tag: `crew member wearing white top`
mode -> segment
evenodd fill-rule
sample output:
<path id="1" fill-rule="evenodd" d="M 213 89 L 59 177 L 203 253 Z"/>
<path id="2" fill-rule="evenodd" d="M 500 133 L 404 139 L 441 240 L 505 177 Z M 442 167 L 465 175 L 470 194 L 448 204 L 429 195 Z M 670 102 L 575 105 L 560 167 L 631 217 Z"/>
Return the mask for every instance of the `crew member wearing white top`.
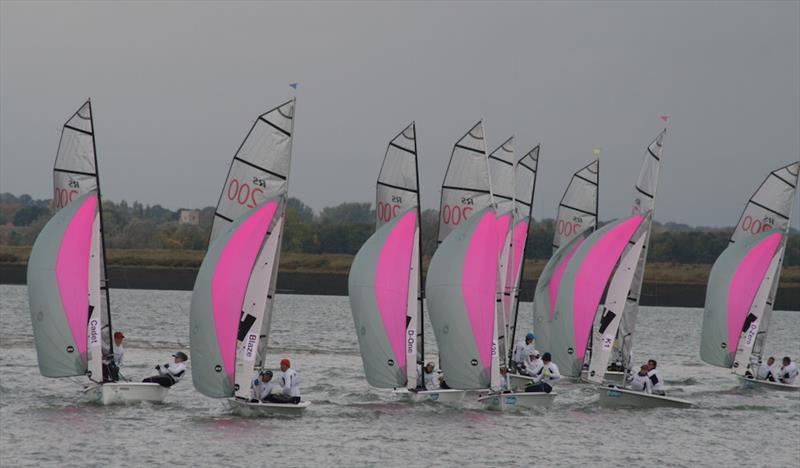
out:
<path id="1" fill-rule="evenodd" d="M 278 388 L 272 380 L 273 375 L 272 371 L 268 369 L 264 369 L 259 373 L 259 377 L 254 380 L 251 386 L 251 402 L 266 401 L 268 397 L 272 395 L 273 391 Z"/>
<path id="2" fill-rule="evenodd" d="M 149 383 L 157 383 L 165 387 L 170 387 L 180 381 L 186 370 L 185 362 L 188 361 L 188 356 L 182 352 L 173 353 L 174 361 L 173 363 L 167 363 L 162 366 L 158 364 L 155 368 L 159 373 L 159 375 L 146 378 L 142 382 Z"/>
<path id="3" fill-rule="evenodd" d="M 766 363 L 762 363 L 758 366 L 755 377 L 758 380 L 776 381 L 775 376 L 779 374 L 775 366 L 775 357 L 769 357 Z"/>
<path id="4" fill-rule="evenodd" d="M 662 396 L 666 395 L 664 388 L 664 382 L 656 368 L 658 363 L 652 359 L 648 361 L 649 372 L 648 370 L 648 377 L 651 382 L 651 393 Z"/>
<path id="5" fill-rule="evenodd" d="M 424 390 L 435 390 L 439 388 L 439 377 L 435 371 L 435 366 L 433 362 L 428 362 L 423 369 L 423 376 Z"/>
<path id="6" fill-rule="evenodd" d="M 520 374 L 527 366 L 530 362 L 530 354 L 533 349 L 533 343 L 535 339 L 534 334 L 529 332 L 524 339 L 517 342 L 514 346 L 512 353 L 512 367 Z"/>
<path id="7" fill-rule="evenodd" d="M 639 372 L 635 374 L 631 373 L 626 376 L 626 379 L 629 383 L 629 385 L 632 390 L 648 393 L 652 393 L 652 383 L 648 375 L 650 369 L 648 365 L 644 363 L 641 367 Z"/>
<path id="8" fill-rule="evenodd" d="M 284 395 L 290 398 L 290 403 L 298 404 L 301 400 L 301 396 L 299 388 L 299 377 L 297 372 L 291 368 L 291 364 L 289 359 L 285 358 L 280 361 L 280 368 L 282 372 L 281 381 L 281 386 Z"/>
<path id="9" fill-rule="evenodd" d="M 561 376 L 557 365 L 552 362 L 550 353 L 546 351 L 542 357 L 543 365 L 539 372 L 534 378 L 534 384 L 526 387 L 525 392 L 539 392 L 550 393 L 552 390 L 552 386 Z"/>
<path id="10" fill-rule="evenodd" d="M 113 334 L 114 347 L 113 345 L 113 354 L 109 353 L 109 348 L 104 341 L 102 345 L 103 357 L 103 364 L 102 366 L 104 382 L 115 382 L 119 380 L 120 376 L 119 371 L 122 364 L 124 353 L 123 341 L 125 337 L 123 333 L 118 331 Z"/>
<path id="11" fill-rule="evenodd" d="M 793 384 L 798 376 L 798 369 L 796 363 L 792 362 L 788 356 L 783 358 L 782 363 L 783 364 L 780 370 L 779 377 L 780 382 L 786 384 Z"/>
<path id="12" fill-rule="evenodd" d="M 539 352 L 540 351 L 534 350 L 530 355 L 529 363 L 526 367 L 521 373 L 533 377 L 539 374 L 542 369 L 544 365 Z"/>

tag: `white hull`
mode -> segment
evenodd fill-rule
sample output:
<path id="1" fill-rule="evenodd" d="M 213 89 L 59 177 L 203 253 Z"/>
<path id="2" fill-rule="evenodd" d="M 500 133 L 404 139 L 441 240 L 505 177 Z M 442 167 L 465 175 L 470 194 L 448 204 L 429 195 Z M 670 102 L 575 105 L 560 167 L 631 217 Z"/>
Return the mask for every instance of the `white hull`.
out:
<path id="1" fill-rule="evenodd" d="M 100 385 L 95 385 L 84 390 L 84 391 L 90 398 L 95 399 L 104 405 L 121 404 L 132 404 L 145 401 L 153 403 L 161 403 L 169 392 L 169 388 L 160 385 L 156 383 L 126 383 L 118 382 L 116 383 L 107 383 Z"/>
<path id="2" fill-rule="evenodd" d="M 607 371 L 604 376 L 604 382 L 615 385 L 620 386 L 625 385 L 625 373 L 617 371 Z M 580 380 L 588 383 L 588 370 L 582 370 Z"/>
<path id="3" fill-rule="evenodd" d="M 655 408 L 659 407 L 688 408 L 695 405 L 688 401 L 676 398 L 651 394 L 625 389 L 614 387 L 598 387 L 600 406 L 607 408 Z"/>
<path id="4" fill-rule="evenodd" d="M 786 384 L 778 382 L 774 382 L 763 380 L 758 380 L 745 377 L 740 375 L 736 375 L 742 385 L 747 388 L 753 388 L 758 387 L 784 391 L 800 391 L 800 385 Z"/>
<path id="5" fill-rule="evenodd" d="M 253 403 L 243 400 L 229 397 L 228 402 L 233 412 L 241 416 L 249 417 L 282 416 L 301 416 L 307 408 L 311 405 L 311 401 L 302 401 L 298 404 L 284 403 L 286 404 L 272 403 Z"/>
<path id="6" fill-rule="evenodd" d="M 545 408 L 550 406 L 557 394 L 553 392 L 549 393 L 537 392 L 524 392 L 520 393 L 510 393 L 489 395 L 478 398 L 478 401 L 484 404 L 487 409 L 500 411 L 508 409 L 523 408 Z"/>
<path id="7" fill-rule="evenodd" d="M 403 395 L 409 397 L 413 402 L 432 401 L 443 403 L 458 403 L 464 400 L 465 392 L 466 391 L 453 389 L 437 390 L 411 391 L 405 388 L 392 390 L 394 394 Z"/>

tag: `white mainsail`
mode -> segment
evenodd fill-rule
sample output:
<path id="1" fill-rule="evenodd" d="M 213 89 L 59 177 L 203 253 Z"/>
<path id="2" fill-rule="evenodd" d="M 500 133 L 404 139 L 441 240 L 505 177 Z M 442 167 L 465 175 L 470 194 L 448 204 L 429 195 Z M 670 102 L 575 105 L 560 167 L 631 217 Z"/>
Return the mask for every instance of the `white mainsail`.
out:
<path id="1" fill-rule="evenodd" d="M 487 157 L 483 122 L 479 121 L 461 138 L 454 145 L 442 187 L 437 239 L 439 244 L 456 228 L 473 214 L 493 205 L 489 167 Z"/>
<path id="2" fill-rule="evenodd" d="M 627 369 L 630 368 L 630 361 L 633 339 L 639 308 L 639 304 L 652 225 L 653 217 L 647 219 L 646 237 L 642 253 L 639 259 L 622 317 L 617 339 L 614 356 L 614 364 L 620 365 Z M 636 189 L 632 214 L 641 214 L 654 211 L 663 147 L 663 140 L 667 129 L 663 129 L 648 147 L 635 188 Z"/>

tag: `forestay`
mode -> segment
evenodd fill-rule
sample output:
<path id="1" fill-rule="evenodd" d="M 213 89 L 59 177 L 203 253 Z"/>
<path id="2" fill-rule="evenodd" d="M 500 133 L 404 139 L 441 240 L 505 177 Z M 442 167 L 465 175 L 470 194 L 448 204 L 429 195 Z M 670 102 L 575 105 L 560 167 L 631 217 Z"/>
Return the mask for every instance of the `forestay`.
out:
<path id="1" fill-rule="evenodd" d="M 440 244 L 450 233 L 474 214 L 493 204 L 490 176 L 485 142 L 483 121 L 479 121 L 461 138 L 455 143 L 442 186 L 437 240 Z"/>
<path id="2" fill-rule="evenodd" d="M 495 306 L 497 271 L 496 213 L 493 208 L 489 207 L 475 213 L 464 222 L 441 244 L 432 258 L 426 281 L 426 291 L 430 317 L 439 349 L 440 366 L 449 387 L 459 389 L 496 389 L 499 385 L 499 358 L 496 346 L 496 311 Z"/>
<path id="3" fill-rule="evenodd" d="M 508 351 L 508 358 L 510 359 L 516 335 L 517 322 L 519 311 L 519 297 L 525 257 L 527 250 L 527 240 L 529 227 L 531 223 L 533 205 L 538 169 L 540 146 L 537 145 L 517 161 L 514 171 L 515 182 L 514 186 L 515 192 L 512 241 L 512 253 L 506 283 L 507 288 L 503 298 L 510 313 L 509 323 L 510 333 Z"/>
<path id="4" fill-rule="evenodd" d="M 556 306 L 556 311 L 551 326 L 552 353 L 553 360 L 559 367 L 563 376 L 578 377 L 582 369 L 590 337 L 593 322 L 610 277 L 626 247 L 646 220 L 646 216 L 637 214 L 625 219 L 610 223 L 590 235 L 577 249 L 564 271 Z"/>
<path id="5" fill-rule="evenodd" d="M 649 244 L 649 240 L 653 217 L 647 220 L 645 244 L 636 269 L 621 321 L 614 353 L 614 361 L 621 364 L 625 368 L 630 368 L 630 360 L 634 334 L 639 309 L 639 305 Z M 663 140 L 666 132 L 665 128 L 648 146 L 636 185 L 632 214 L 640 214 L 654 211 L 663 147 Z"/>
<path id="6" fill-rule="evenodd" d="M 551 339 L 551 323 L 556 312 L 556 305 L 563 275 L 567 265 L 581 243 L 593 232 L 597 225 L 599 174 L 599 160 L 595 160 L 574 173 L 560 201 L 556 219 L 553 246 L 554 253 L 543 269 L 536 286 L 533 307 L 533 322 L 537 347 L 544 352 L 551 350 L 555 344 Z"/>
<path id="7" fill-rule="evenodd" d="M 498 351 L 501 356 L 507 356 L 507 350 L 512 347 L 507 345 L 507 339 L 511 339 L 510 327 L 511 323 L 510 302 L 513 277 L 513 247 L 514 243 L 512 225 L 514 213 L 515 178 L 514 167 L 514 155 L 513 136 L 504 142 L 489 155 L 489 165 L 497 216 L 498 266 L 497 315 L 498 341 Z"/>

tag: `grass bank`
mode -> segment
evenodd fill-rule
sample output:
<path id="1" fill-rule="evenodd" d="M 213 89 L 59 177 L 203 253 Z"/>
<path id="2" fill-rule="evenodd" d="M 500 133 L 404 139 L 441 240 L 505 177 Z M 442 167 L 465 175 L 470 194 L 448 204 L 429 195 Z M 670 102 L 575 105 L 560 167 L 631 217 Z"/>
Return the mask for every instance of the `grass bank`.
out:
<path id="1" fill-rule="evenodd" d="M 143 250 L 109 249 L 108 254 L 109 265 L 157 268 L 199 268 L 205 252 L 194 250 Z M 280 267 L 281 271 L 289 271 L 301 273 L 317 273 L 346 274 L 354 256 L 343 254 L 324 254 L 282 253 Z M 703 264 L 649 263 L 646 270 L 645 281 L 651 283 L 680 284 L 706 284 L 711 265 Z M 30 246 L 0 246 L 0 263 L 25 264 L 30 253 Z M 780 283 L 781 287 L 800 287 L 800 266 L 784 266 Z M 526 260 L 524 278 L 532 280 L 538 278 L 547 261 L 543 260 Z M 430 259 L 426 258 L 424 264 L 425 269 Z"/>

